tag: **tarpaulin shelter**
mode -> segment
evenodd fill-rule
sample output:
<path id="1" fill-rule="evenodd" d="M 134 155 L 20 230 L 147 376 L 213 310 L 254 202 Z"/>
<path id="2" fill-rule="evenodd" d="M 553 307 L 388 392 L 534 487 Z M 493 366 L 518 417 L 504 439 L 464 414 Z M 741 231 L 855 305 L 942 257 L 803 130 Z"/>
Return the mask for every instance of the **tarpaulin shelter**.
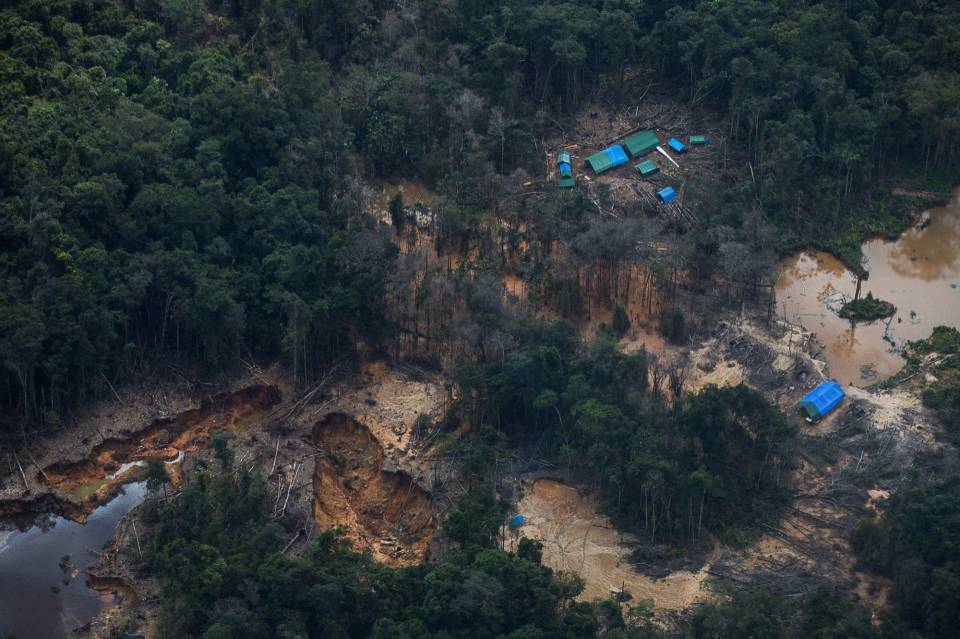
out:
<path id="1" fill-rule="evenodd" d="M 573 172 L 570 153 L 566 151 L 560 151 L 557 156 L 557 166 L 559 177 L 559 186 L 562 188 L 569 188 L 575 186 L 575 180 Z"/>
<path id="2" fill-rule="evenodd" d="M 688 139 L 690 145 L 696 145 L 700 146 L 709 144 L 708 139 L 703 135 L 691 135 Z"/>
<path id="3" fill-rule="evenodd" d="M 586 163 L 598 174 L 599 174 L 628 162 L 628 158 L 623 148 L 618 145 L 614 145 L 587 158 Z"/>
<path id="4" fill-rule="evenodd" d="M 827 381 L 818 386 L 798 402 L 796 406 L 806 413 L 808 421 L 814 422 L 820 420 L 840 405 L 845 397 L 845 393 L 840 385 L 834 381 Z"/>
<path id="5" fill-rule="evenodd" d="M 526 517 L 521 514 L 516 514 L 511 516 L 508 521 L 510 526 L 515 528 L 523 525 L 526 521 Z"/>
<path id="6" fill-rule="evenodd" d="M 676 193 L 673 188 L 668 186 L 662 189 L 657 192 L 657 196 L 660 201 L 666 204 L 672 203 L 676 198 Z"/>
<path id="7" fill-rule="evenodd" d="M 651 160 L 646 160 L 634 166 L 642 176 L 647 176 L 651 175 L 656 174 L 659 170 L 658 166 Z"/>
<path id="8" fill-rule="evenodd" d="M 632 158 L 651 152 L 660 144 L 660 140 L 654 131 L 650 130 L 646 130 L 634 134 L 628 137 L 623 141 L 623 145 Z"/>
<path id="9" fill-rule="evenodd" d="M 687 147 L 681 142 L 675 138 L 671 138 L 668 142 L 668 144 L 675 152 L 680 153 L 685 153 Z"/>

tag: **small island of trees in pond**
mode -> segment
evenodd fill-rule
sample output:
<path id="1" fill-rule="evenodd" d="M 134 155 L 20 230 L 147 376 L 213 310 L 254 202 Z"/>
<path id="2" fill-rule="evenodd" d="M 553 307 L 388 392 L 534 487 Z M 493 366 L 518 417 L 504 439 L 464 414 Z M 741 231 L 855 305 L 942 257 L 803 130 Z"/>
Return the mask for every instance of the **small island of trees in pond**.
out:
<path id="1" fill-rule="evenodd" d="M 839 312 L 840 317 L 856 321 L 871 321 L 889 317 L 896 313 L 897 307 L 889 302 L 874 297 L 870 291 L 866 296 L 858 299 L 847 302 L 842 306 Z"/>

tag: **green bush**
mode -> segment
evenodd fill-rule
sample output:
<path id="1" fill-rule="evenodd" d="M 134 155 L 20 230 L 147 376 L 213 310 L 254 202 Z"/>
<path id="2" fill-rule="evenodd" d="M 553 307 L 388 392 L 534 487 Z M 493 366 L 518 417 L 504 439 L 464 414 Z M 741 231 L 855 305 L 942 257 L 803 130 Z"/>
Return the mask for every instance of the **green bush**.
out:
<path id="1" fill-rule="evenodd" d="M 870 321 L 888 317 L 896 313 L 896 307 L 891 303 L 873 297 L 872 292 L 868 292 L 866 296 L 859 299 L 846 302 L 839 311 L 839 316 L 846 319 L 864 321 Z"/>

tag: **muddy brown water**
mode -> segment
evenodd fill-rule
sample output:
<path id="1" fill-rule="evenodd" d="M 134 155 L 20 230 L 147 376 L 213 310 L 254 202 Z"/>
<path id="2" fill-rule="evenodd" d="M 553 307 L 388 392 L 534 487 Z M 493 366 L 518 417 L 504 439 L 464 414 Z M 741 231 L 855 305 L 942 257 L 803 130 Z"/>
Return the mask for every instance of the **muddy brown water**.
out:
<path id="1" fill-rule="evenodd" d="M 25 530 L 0 530 L 0 636 L 11 633 L 21 639 L 59 639 L 68 636 L 69 632 L 90 622 L 102 608 L 110 603 L 110 595 L 103 595 L 88 585 L 87 567 L 98 562 L 100 552 L 114 537 L 119 521 L 145 497 L 145 483 L 140 482 L 125 485 L 121 494 L 108 503 L 95 509 L 84 525 L 62 517 L 54 517 L 42 525 L 35 525 Z M 61 567 L 61 558 L 68 555 L 70 560 Z"/>
<path id="2" fill-rule="evenodd" d="M 865 242 L 862 247 L 869 278 L 863 281 L 861 295 L 869 293 L 896 305 L 898 311 L 889 322 L 885 320 L 854 323 L 840 318 L 836 313 L 844 298 L 853 299 L 857 277 L 833 256 L 820 252 L 805 252 L 787 259 L 781 264 L 777 290 L 778 313 L 814 332 L 821 351 L 819 358 L 826 361 L 828 375 L 844 385 L 866 386 L 891 377 L 906 364 L 900 353 L 906 342 L 928 337 L 936 325 L 960 326 L 960 191 L 960 187 L 953 192 L 947 206 L 932 209 L 920 215 L 914 225 L 895 241 L 876 239 Z"/>

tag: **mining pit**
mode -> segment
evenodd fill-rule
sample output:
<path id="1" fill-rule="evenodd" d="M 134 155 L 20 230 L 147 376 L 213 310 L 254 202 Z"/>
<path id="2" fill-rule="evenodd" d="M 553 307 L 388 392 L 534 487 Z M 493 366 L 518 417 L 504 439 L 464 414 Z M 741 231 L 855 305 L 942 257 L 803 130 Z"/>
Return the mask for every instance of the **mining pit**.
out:
<path id="1" fill-rule="evenodd" d="M 172 467 L 167 471 L 175 485 L 180 477 L 174 465 L 186 454 L 209 447 L 211 435 L 215 430 L 234 431 L 264 415 L 267 409 L 280 401 L 280 391 L 274 386 L 259 385 L 248 387 L 234 393 L 224 393 L 216 396 L 198 408 L 186 411 L 171 419 L 159 419 L 143 430 L 128 438 L 108 438 L 93 448 L 87 458 L 74 462 L 58 462 L 44 468 L 44 484 L 75 497 L 81 502 L 85 512 L 89 512 L 96 504 L 108 502 L 119 490 L 122 485 L 138 477 L 142 462 L 150 457 L 160 457 Z"/>
<path id="2" fill-rule="evenodd" d="M 609 519 L 600 513 L 600 504 L 596 499 L 582 493 L 572 486 L 549 479 L 539 479 L 525 484 L 524 494 L 517 505 L 518 511 L 526 517 L 526 523 L 507 538 L 508 548 L 514 549 L 522 536 L 543 542 L 543 563 L 551 568 L 576 573 L 584 579 L 585 589 L 580 596 L 581 600 L 608 599 L 615 595 L 625 599 L 624 604 L 627 608 L 648 601 L 659 611 L 680 611 L 696 603 L 709 600 L 713 595 L 702 586 L 708 576 L 711 564 L 709 559 L 698 571 L 676 570 L 657 580 L 636 571 L 630 558 L 640 542 L 635 536 L 617 530 Z"/>
<path id="3" fill-rule="evenodd" d="M 321 529 L 344 527 L 356 550 L 369 550 L 374 558 L 389 565 L 408 565 L 422 561 L 427 557 L 429 544 L 437 528 L 429 493 L 386 457 L 381 443 L 364 424 L 343 413 L 332 413 L 316 424 L 311 435 L 318 452 L 313 481 L 314 495 L 314 518 Z"/>

